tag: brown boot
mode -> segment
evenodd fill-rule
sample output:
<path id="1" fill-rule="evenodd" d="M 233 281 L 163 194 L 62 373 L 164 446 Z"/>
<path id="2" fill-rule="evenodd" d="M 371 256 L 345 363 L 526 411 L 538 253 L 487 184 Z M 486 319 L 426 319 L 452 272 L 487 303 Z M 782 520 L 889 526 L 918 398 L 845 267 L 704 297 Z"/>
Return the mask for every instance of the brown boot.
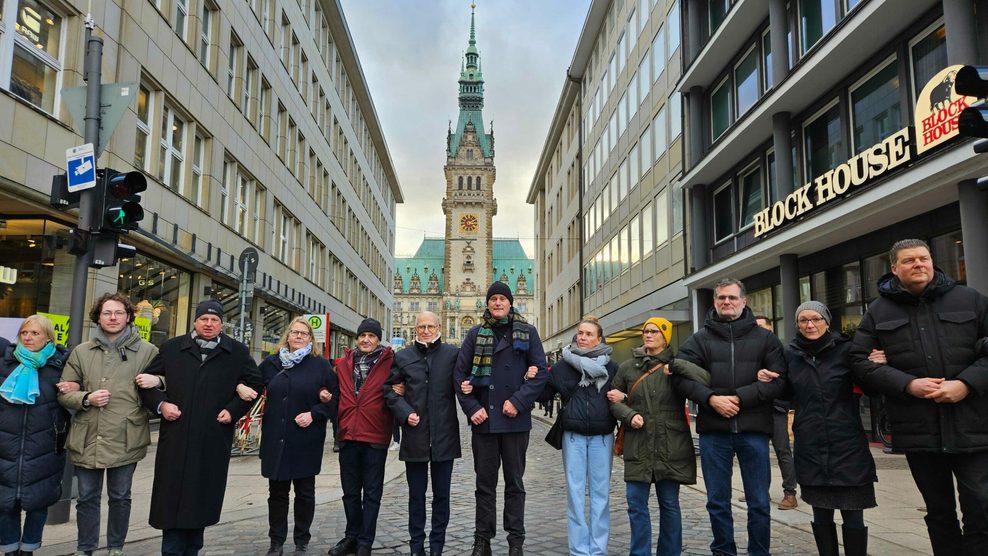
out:
<path id="1" fill-rule="evenodd" d="M 790 510 L 794 509 L 798 506 L 798 502 L 794 494 L 785 494 L 783 498 L 778 505 L 777 508 L 781 510 Z"/>

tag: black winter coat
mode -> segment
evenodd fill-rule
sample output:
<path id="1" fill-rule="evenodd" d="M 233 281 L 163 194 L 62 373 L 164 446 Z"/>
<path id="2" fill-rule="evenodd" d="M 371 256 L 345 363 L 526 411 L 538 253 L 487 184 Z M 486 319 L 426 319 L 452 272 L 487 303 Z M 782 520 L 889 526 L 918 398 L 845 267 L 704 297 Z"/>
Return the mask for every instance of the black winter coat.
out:
<path id="1" fill-rule="evenodd" d="M 862 382 L 886 395 L 886 406 L 891 426 L 893 448 L 906 452 L 966 453 L 988 450 L 988 357 L 976 350 L 976 342 L 988 334 L 988 298 L 971 288 L 958 285 L 937 268 L 933 280 L 919 297 L 903 289 L 895 275 L 887 274 L 879 282 L 880 297 L 871 303 L 855 334 L 851 355 L 854 372 Z M 907 394 L 907 386 L 914 378 L 939 377 L 963 381 L 970 389 L 969 395 L 959 403 L 939 403 Z M 888 363 L 884 365 L 869 362 L 867 358 L 873 348 L 884 349 Z"/>
<path id="2" fill-rule="evenodd" d="M 229 462 L 235 424 L 251 408 L 252 402 L 242 401 L 236 393 L 237 384 L 242 383 L 258 391 L 263 387 L 257 367 L 245 345 L 221 333 L 218 345 L 203 362 L 199 347 L 190 333 L 167 340 L 160 346 L 158 355 L 152 360 L 145 372 L 166 377 L 167 391 L 148 389 L 140 391 L 143 404 L 156 415 L 160 402 L 167 401 L 178 406 L 182 415 L 175 421 L 160 420 L 149 520 L 151 526 L 159 529 L 182 528 L 202 528 L 219 522 L 226 487 Z M 230 425 L 217 422 L 218 414 L 225 409 L 233 416 Z"/>
<path id="3" fill-rule="evenodd" d="M 851 344 L 847 338 L 833 333 L 830 343 L 815 356 L 803 350 L 794 341 L 784 350 L 788 367 L 787 397 L 791 397 L 796 409 L 793 427 L 795 437 L 794 450 L 794 463 L 798 484 L 805 486 L 860 486 L 877 481 L 876 469 L 863 428 L 857 403 L 853 395 L 853 376 L 847 359 Z"/>
<path id="4" fill-rule="evenodd" d="M 321 357 L 307 356 L 299 363 L 288 369 L 283 368 L 278 353 L 265 358 L 259 368 L 267 391 L 267 395 L 262 422 L 262 442 L 260 451 L 262 476 L 272 480 L 282 481 L 312 477 L 319 474 L 324 451 L 327 423 L 335 414 L 339 391 L 338 379 L 330 363 Z M 295 423 L 295 417 L 304 412 L 311 412 L 313 420 L 309 426 L 304 428 Z M 333 396 L 329 403 L 319 402 L 319 391 L 325 387 Z"/>
<path id="5" fill-rule="evenodd" d="M 397 352 L 392 363 L 389 376 L 384 386 L 384 395 L 390 411 L 401 424 L 402 431 L 399 453 L 399 460 L 414 462 L 447 461 L 461 457 L 461 450 L 453 375 L 458 349 L 438 339 L 427 347 L 417 342 Z M 407 417 L 413 412 L 418 414 L 420 421 L 416 427 L 408 426 Z M 398 396 L 392 389 L 393 384 L 405 383 L 405 396 Z"/>
<path id="6" fill-rule="evenodd" d="M 69 353 L 61 346 L 56 346 L 56 352 L 38 372 L 40 394 L 33 405 L 14 404 L 0 396 L 0 511 L 9 512 L 14 510 L 16 500 L 20 499 L 20 507 L 25 510 L 39 510 L 47 508 L 58 500 L 61 494 L 61 480 L 66 458 L 64 446 L 69 420 L 69 413 L 58 404 L 56 383 L 60 381 L 61 371 Z M 0 338 L 0 384 L 10 375 L 19 364 L 14 355 L 15 346 Z"/>
<path id="7" fill-rule="evenodd" d="M 713 308 L 709 311 L 703 328 L 689 337 L 681 347 L 677 357 L 693 363 L 709 371 L 712 380 L 709 387 L 690 380 L 683 380 L 683 386 L 688 398 L 699 404 L 696 427 L 698 433 L 713 432 L 757 432 L 771 435 L 773 431 L 773 401 L 784 390 L 786 367 L 782 344 L 774 334 L 758 326 L 750 309 L 745 307 L 741 316 L 733 321 L 720 320 Z M 741 401 L 741 410 L 734 418 L 724 418 L 709 406 L 708 401 L 711 395 L 737 395 Z M 757 373 L 761 368 L 780 373 L 780 377 L 769 383 L 757 381 Z"/>
<path id="8" fill-rule="evenodd" d="M 617 422 L 611 412 L 610 404 L 607 398 L 607 393 L 612 387 L 612 382 L 618 370 L 618 365 L 610 359 L 607 364 L 608 380 L 599 392 L 594 384 L 580 388 L 579 383 L 582 377 L 582 371 L 575 368 L 564 360 L 560 359 L 552 367 L 543 397 L 549 400 L 558 392 L 564 405 L 556 419 L 562 419 L 562 426 L 564 430 L 587 436 L 613 434 Z"/>

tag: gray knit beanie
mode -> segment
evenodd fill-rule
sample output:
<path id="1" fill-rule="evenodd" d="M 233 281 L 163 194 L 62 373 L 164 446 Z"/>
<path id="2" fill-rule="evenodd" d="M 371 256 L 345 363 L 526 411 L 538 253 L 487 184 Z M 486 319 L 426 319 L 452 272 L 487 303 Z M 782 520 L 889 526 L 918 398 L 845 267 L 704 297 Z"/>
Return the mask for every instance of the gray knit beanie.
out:
<path id="1" fill-rule="evenodd" d="M 800 313 L 805 310 L 809 310 L 817 312 L 826 322 L 829 326 L 831 323 L 831 314 L 826 305 L 818 301 L 810 300 L 799 305 L 795 313 L 797 321 Z"/>

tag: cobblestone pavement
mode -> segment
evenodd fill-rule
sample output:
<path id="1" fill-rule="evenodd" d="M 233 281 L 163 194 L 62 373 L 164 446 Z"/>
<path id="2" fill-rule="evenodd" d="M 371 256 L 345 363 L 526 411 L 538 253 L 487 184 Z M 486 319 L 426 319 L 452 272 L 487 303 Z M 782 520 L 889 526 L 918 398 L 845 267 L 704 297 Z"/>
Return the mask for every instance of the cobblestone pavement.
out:
<path id="1" fill-rule="evenodd" d="M 536 420 L 531 436 L 525 482 L 527 493 L 526 520 L 527 537 L 525 548 L 529 555 L 564 555 L 568 553 L 566 538 L 566 501 L 561 454 L 543 441 L 549 425 Z M 469 554 L 473 540 L 474 510 L 473 473 L 469 430 L 461 420 L 464 457 L 454 466 L 451 521 L 448 531 L 445 554 Z M 374 550 L 375 554 L 407 554 L 407 489 L 404 477 L 386 483 Z M 268 546 L 266 517 L 259 517 L 219 525 L 207 529 L 204 555 L 245 554 L 264 554 Z M 680 494 L 683 521 L 684 554 L 709 554 L 710 529 L 705 507 L 705 495 L 696 487 L 683 487 Z M 629 530 L 625 503 L 622 461 L 616 458 L 611 483 L 611 531 L 609 554 L 628 554 Z M 345 523 L 341 501 L 317 505 L 310 554 L 324 554 L 343 534 Z M 804 529 L 773 520 L 772 545 L 774 554 L 815 554 L 813 536 Z M 154 554 L 159 550 L 159 538 L 127 544 L 127 555 Z M 745 515 L 743 504 L 735 503 L 735 522 L 738 547 L 743 549 L 747 540 L 744 529 Z M 499 531 L 492 545 L 495 554 L 507 554 L 504 531 Z M 654 537 L 658 532 L 658 510 L 654 495 L 651 501 Z M 498 495 L 499 509 L 502 498 Z"/>

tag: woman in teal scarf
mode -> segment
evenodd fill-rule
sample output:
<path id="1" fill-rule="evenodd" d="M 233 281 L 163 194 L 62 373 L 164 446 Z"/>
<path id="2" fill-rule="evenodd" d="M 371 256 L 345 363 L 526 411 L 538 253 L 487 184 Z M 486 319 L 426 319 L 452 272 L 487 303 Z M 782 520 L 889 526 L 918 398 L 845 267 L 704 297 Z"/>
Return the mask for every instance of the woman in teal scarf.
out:
<path id="1" fill-rule="evenodd" d="M 62 470 L 66 464 L 63 447 L 69 414 L 57 404 L 57 385 L 67 353 L 63 347 L 54 344 L 54 327 L 49 319 L 41 315 L 31 315 L 21 324 L 16 345 L 0 338 L 0 553 L 28 555 L 40 548 L 48 507 L 60 498 Z"/>

